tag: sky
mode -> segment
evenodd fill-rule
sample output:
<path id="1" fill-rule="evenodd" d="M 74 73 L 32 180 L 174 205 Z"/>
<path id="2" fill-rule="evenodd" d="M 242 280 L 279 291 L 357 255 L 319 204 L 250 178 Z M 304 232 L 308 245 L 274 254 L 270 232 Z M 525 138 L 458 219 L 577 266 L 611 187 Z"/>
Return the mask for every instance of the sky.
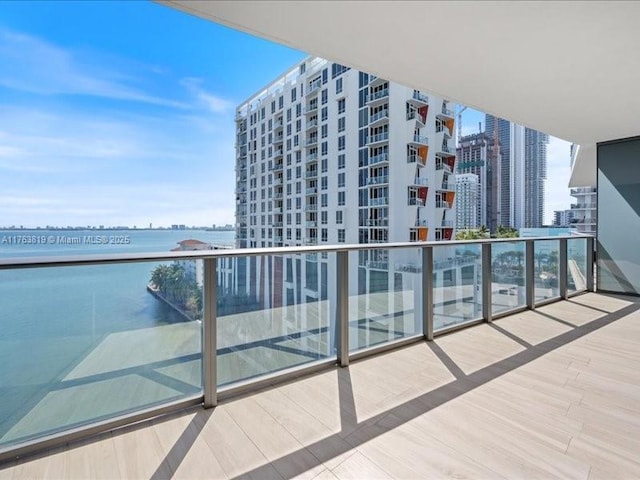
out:
<path id="1" fill-rule="evenodd" d="M 235 107 L 307 55 L 306 54 L 149 2 L 133 1 L 52 2 L 0 1 L 0 226 L 81 226 L 86 225 L 169 226 L 176 223 L 201 226 L 234 224 Z M 546 222 L 550 222 L 553 210 L 568 208 L 569 144 L 553 137 L 549 143 Z M 474 132 L 485 115 L 468 109 L 463 115 L 463 134 Z"/>

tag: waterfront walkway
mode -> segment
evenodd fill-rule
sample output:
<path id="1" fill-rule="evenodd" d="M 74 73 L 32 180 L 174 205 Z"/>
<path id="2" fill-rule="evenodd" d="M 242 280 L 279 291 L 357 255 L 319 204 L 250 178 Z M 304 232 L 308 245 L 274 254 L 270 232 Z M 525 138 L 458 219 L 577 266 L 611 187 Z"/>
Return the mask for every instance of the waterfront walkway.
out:
<path id="1" fill-rule="evenodd" d="M 226 402 L 211 411 L 199 408 L 137 425 L 0 467 L 0 479 L 45 478 L 318 478 L 552 478 L 607 479 L 640 477 L 640 306 L 634 299 L 590 293 L 504 318 L 358 362 L 345 369 L 336 368 Z"/>

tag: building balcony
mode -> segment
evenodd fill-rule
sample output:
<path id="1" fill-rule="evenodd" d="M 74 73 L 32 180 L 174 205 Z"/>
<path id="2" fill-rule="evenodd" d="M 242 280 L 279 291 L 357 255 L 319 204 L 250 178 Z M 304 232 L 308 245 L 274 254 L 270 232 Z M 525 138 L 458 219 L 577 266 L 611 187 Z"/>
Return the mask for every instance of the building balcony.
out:
<path id="1" fill-rule="evenodd" d="M 306 115 L 310 115 L 314 113 L 317 113 L 318 109 L 318 107 L 317 103 L 313 103 L 305 107 L 303 107 L 303 111 L 305 114 Z"/>
<path id="2" fill-rule="evenodd" d="M 317 170 L 306 170 L 305 173 L 305 179 L 312 179 L 317 178 L 318 172 Z"/>
<path id="3" fill-rule="evenodd" d="M 388 110 L 384 109 L 370 116 L 369 121 L 369 127 L 373 127 L 384 124 L 384 123 L 388 122 L 389 118 Z"/>
<path id="4" fill-rule="evenodd" d="M 512 250 L 526 252 L 522 268 L 516 255 L 502 255 L 497 242 L 386 244 L 324 246 L 318 251 L 304 247 L 246 250 L 264 263 L 283 255 L 317 256 L 329 250 L 328 261 L 343 261 L 346 269 L 329 268 L 328 291 L 334 291 L 353 261 L 347 251 L 379 249 L 414 252 L 416 258 L 394 266 L 397 273 L 412 279 L 388 290 L 360 293 L 356 289 L 330 299 L 321 295 L 289 306 L 248 304 L 204 276 L 204 306 L 218 298 L 217 309 L 206 309 L 202 322 L 188 321 L 118 331 L 100 330 L 100 336 L 73 339 L 82 348 L 59 348 L 61 339 L 45 339 L 38 349 L 24 339 L 12 359 L 12 369 L 33 360 L 41 386 L 39 390 L 14 388 L 12 395 L 37 395 L 10 415 L 6 399 L 0 408 L 13 427 L 3 432 L 2 473 L 9 478 L 42 478 L 73 470 L 80 478 L 95 478 L 97 471 L 110 478 L 171 478 L 179 476 L 218 478 L 315 476 L 317 470 L 330 472 L 340 479 L 354 468 L 362 477 L 423 478 L 428 471 L 438 478 L 459 471 L 472 478 L 523 478 L 536 471 L 543 478 L 563 472 L 583 479 L 596 469 L 608 477 L 634 477 L 636 472 L 629 449 L 636 437 L 640 347 L 635 320 L 640 307 L 635 298 L 586 293 L 592 286 L 591 257 L 581 258 L 574 251 L 592 252 L 585 237 L 553 239 L 513 239 Z M 550 241 L 562 254 L 553 286 L 537 265 L 536 251 Z M 220 251 L 168 253 L 165 259 L 199 258 L 209 273 L 233 255 Z M 114 268 L 131 275 L 130 264 L 114 264 L 115 258 L 89 258 L 85 265 L 102 265 L 95 273 Z M 479 269 L 476 278 L 496 279 L 468 285 L 455 272 L 463 265 Z M 481 250 L 487 244 L 489 263 L 471 254 L 463 263 L 452 249 L 463 248 L 467 253 Z M 34 259 L 2 260 L 3 269 L 15 270 L 33 266 Z M 42 354 L 47 341 L 56 342 L 55 354 L 45 364 L 32 356 Z M 323 310 L 330 313 L 317 323 L 289 322 Z M 40 268 L 64 270 L 77 264 L 77 259 L 65 259 Z M 62 354 L 72 367 L 61 374 L 49 364 Z M 345 307 L 350 300 L 367 302 L 367 317 Z M 452 285 L 441 282 L 438 265 L 454 270 Z M 28 448 L 46 440 L 49 451 L 30 457 Z M 34 328 L 52 321 L 33 311 Z M 99 411 L 92 400 L 109 397 Z M 247 276 L 246 292 L 258 277 Z M 518 271 L 522 282 L 504 273 Z M 451 418 L 464 423 L 464 428 L 453 427 Z M 20 380 L 28 380 L 29 370 L 21 370 Z M 577 448 L 595 443 L 608 448 Z M 71 301 L 69 309 L 79 308 L 80 302 Z M 128 428 L 95 436 L 124 425 Z M 299 354 L 291 353 L 291 337 Z M 401 321 L 410 309 L 411 321 Z M 65 423 L 73 412 L 73 427 Z M 426 269 L 435 275 L 416 275 Z M 149 261 L 140 253 L 138 262 Z M 216 409 L 195 408 L 203 404 Z"/>
<path id="5" fill-rule="evenodd" d="M 422 186 L 427 186 L 429 185 L 429 181 L 428 178 L 420 177 L 414 177 L 414 179 L 411 185 Z"/>
<path id="6" fill-rule="evenodd" d="M 414 120 L 418 123 L 418 127 L 424 127 L 426 124 L 426 122 L 422 115 L 420 114 L 418 110 L 411 110 L 407 115 L 407 120 L 409 121 Z"/>
<path id="7" fill-rule="evenodd" d="M 450 209 L 451 207 L 451 206 L 450 202 L 439 200 L 441 201 L 436 201 L 436 208 Z"/>
<path id="8" fill-rule="evenodd" d="M 414 154 L 412 154 L 407 156 L 407 163 L 417 163 L 419 167 L 420 166 L 424 167 L 426 164 L 426 159 L 422 158 L 420 155 Z"/>
<path id="9" fill-rule="evenodd" d="M 316 237 L 305 237 L 303 243 L 306 245 L 317 245 L 318 241 L 318 238 Z"/>
<path id="10" fill-rule="evenodd" d="M 318 137 L 316 136 L 312 136 L 314 137 L 310 137 L 305 140 L 305 146 L 308 147 L 316 146 L 318 142 Z"/>
<path id="11" fill-rule="evenodd" d="M 365 220 L 364 224 L 366 224 L 363 226 L 376 227 L 387 227 L 388 225 L 388 219 L 386 218 L 380 218 L 378 219 L 369 219 Z"/>
<path id="12" fill-rule="evenodd" d="M 276 186 L 282 185 L 283 184 L 283 180 L 282 176 L 276 176 L 278 177 L 274 177 L 273 181 L 273 185 Z"/>
<path id="13" fill-rule="evenodd" d="M 442 108 L 438 113 L 437 111 L 437 116 L 441 118 L 455 119 L 454 118 L 455 114 L 453 110 L 449 109 L 448 109 L 444 104 Z"/>
<path id="14" fill-rule="evenodd" d="M 388 87 L 383 89 L 369 94 L 367 103 L 370 105 L 377 105 L 387 101 L 389 95 L 389 91 Z"/>
<path id="15" fill-rule="evenodd" d="M 370 269 L 383 270 L 388 270 L 389 266 L 388 262 L 382 261 L 373 261 L 369 260 L 365 262 L 365 266 Z"/>
<path id="16" fill-rule="evenodd" d="M 306 130 L 308 130 L 308 131 L 317 129 L 318 125 L 318 122 L 317 117 L 314 117 L 314 118 L 307 121 L 306 124 Z"/>
<path id="17" fill-rule="evenodd" d="M 283 164 L 278 163 L 271 166 L 270 170 L 273 171 L 282 171 L 283 169 Z"/>
<path id="18" fill-rule="evenodd" d="M 448 182 L 443 182 L 441 185 L 441 186 L 440 190 L 449 191 L 454 191 L 455 189 L 455 184 Z"/>
<path id="19" fill-rule="evenodd" d="M 383 206 L 388 205 L 388 197 L 378 197 L 376 198 L 370 198 L 369 201 L 369 206 Z"/>
<path id="20" fill-rule="evenodd" d="M 369 158 L 369 165 L 375 165 L 381 163 L 385 163 L 389 161 L 389 154 L 385 152 L 386 153 L 381 153 L 373 156 Z"/>
<path id="21" fill-rule="evenodd" d="M 388 175 L 385 175 L 381 176 L 369 177 L 367 181 L 368 185 L 376 185 L 387 184 L 389 181 Z"/>
<path id="22" fill-rule="evenodd" d="M 317 204 L 308 204 L 310 205 L 306 205 L 304 209 L 306 211 L 317 211 Z"/>
<path id="23" fill-rule="evenodd" d="M 307 228 L 316 228 L 317 226 L 317 221 L 306 221 L 306 224 L 305 224 Z"/>
<path id="24" fill-rule="evenodd" d="M 387 132 L 381 132 L 383 133 L 373 134 L 375 135 L 370 135 L 367 141 L 367 145 L 373 145 L 388 142 L 389 137 L 389 133 Z"/>
<path id="25" fill-rule="evenodd" d="M 417 197 L 410 197 L 408 200 L 408 204 L 409 206 L 413 206 L 424 207 L 426 203 L 425 199 Z"/>
<path id="26" fill-rule="evenodd" d="M 321 81 L 317 81 L 312 83 L 311 83 L 307 92 L 306 91 L 307 95 L 310 95 L 318 92 L 320 89 L 322 85 Z"/>
<path id="27" fill-rule="evenodd" d="M 444 228 L 453 228 L 454 224 L 453 225 L 453 221 L 449 220 L 442 220 L 441 222 L 441 226 Z"/>
<path id="28" fill-rule="evenodd" d="M 306 159 L 307 163 L 316 162 L 318 158 L 318 154 L 316 153 L 309 153 L 306 155 Z"/>
<path id="29" fill-rule="evenodd" d="M 450 166 L 450 165 L 443 161 L 438 161 L 440 162 L 436 162 L 436 171 L 440 171 L 441 170 L 446 172 L 450 174 L 453 173 L 452 169 Z"/>
<path id="30" fill-rule="evenodd" d="M 283 128 L 284 124 L 282 119 L 281 118 L 274 121 L 273 126 L 274 131 L 277 131 Z"/>
<path id="31" fill-rule="evenodd" d="M 413 226 L 416 227 L 427 227 L 428 225 L 428 221 L 425 219 L 416 219 Z"/>
<path id="32" fill-rule="evenodd" d="M 317 187 L 309 187 L 311 188 L 307 188 L 305 192 L 307 196 L 308 195 L 313 195 L 317 194 Z"/>
<path id="33" fill-rule="evenodd" d="M 414 134 L 409 142 L 411 144 L 417 146 L 427 146 L 428 144 L 428 137 L 415 134 Z"/>

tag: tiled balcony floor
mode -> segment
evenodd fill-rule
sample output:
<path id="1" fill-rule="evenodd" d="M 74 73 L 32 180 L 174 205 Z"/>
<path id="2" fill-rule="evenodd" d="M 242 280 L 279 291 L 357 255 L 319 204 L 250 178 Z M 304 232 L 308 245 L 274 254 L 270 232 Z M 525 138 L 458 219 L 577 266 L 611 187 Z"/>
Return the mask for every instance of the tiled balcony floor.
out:
<path id="1" fill-rule="evenodd" d="M 640 304 L 632 298 L 587 294 L 475 327 L 358 362 L 345 369 L 333 369 L 226 402 L 212 410 L 195 409 L 100 436 L 96 438 L 0 467 L 0 479 L 45 478 L 291 478 L 548 478 L 607 479 L 640 477 Z"/>

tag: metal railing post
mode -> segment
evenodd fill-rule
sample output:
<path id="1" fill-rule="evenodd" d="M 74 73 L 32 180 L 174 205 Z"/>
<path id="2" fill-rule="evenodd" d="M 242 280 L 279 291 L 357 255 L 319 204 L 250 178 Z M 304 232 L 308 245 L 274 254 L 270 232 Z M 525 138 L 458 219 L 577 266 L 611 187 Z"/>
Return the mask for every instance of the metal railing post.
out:
<path id="1" fill-rule="evenodd" d="M 559 294 L 562 299 L 566 300 L 568 297 L 568 255 L 568 242 L 566 238 L 562 238 L 564 239 L 559 239 Z"/>
<path id="2" fill-rule="evenodd" d="M 434 336 L 433 319 L 433 247 L 428 246 L 426 247 L 422 247 L 422 311 L 423 333 L 427 341 L 432 341 Z"/>
<path id="3" fill-rule="evenodd" d="M 596 286 L 594 279 L 594 264 L 596 260 L 594 257 L 594 237 L 587 237 L 586 240 L 586 291 L 595 291 Z"/>
<path id="4" fill-rule="evenodd" d="M 482 264 L 482 270 L 481 274 L 482 284 L 482 303 L 483 319 L 487 322 L 492 322 L 492 286 L 491 263 L 492 258 L 491 247 L 492 247 L 491 243 L 482 243 L 482 256 L 481 260 Z"/>
<path id="5" fill-rule="evenodd" d="M 525 258 L 525 287 L 527 307 L 532 310 L 535 309 L 535 276 L 534 253 L 534 240 L 525 240 L 526 251 Z"/>
<path id="6" fill-rule="evenodd" d="M 336 327 L 338 332 L 337 339 L 337 358 L 338 364 L 342 367 L 347 367 L 349 364 L 349 324 L 348 313 L 349 291 L 348 264 L 349 251 L 338 251 L 336 255 Z"/>
<path id="7" fill-rule="evenodd" d="M 210 408 L 217 405 L 217 328 L 216 324 L 217 310 L 217 285 L 216 258 L 204 258 L 204 267 L 203 302 L 204 306 L 203 331 L 203 374 L 204 408 Z"/>

